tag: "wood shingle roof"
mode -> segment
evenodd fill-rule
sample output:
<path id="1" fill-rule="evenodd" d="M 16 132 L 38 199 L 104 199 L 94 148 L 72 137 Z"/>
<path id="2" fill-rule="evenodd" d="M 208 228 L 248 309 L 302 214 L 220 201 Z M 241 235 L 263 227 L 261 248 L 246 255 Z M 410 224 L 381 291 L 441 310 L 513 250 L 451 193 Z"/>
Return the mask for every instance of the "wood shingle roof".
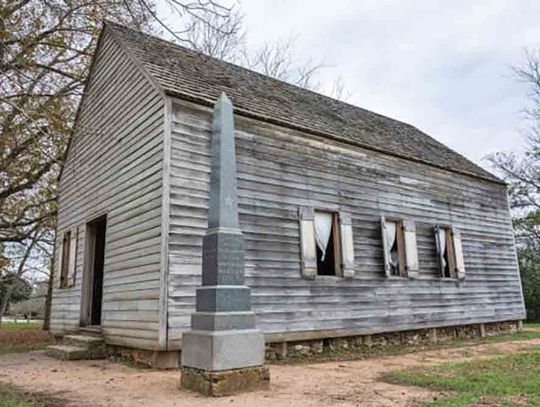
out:
<path id="1" fill-rule="evenodd" d="M 120 43 L 167 94 L 211 106 L 221 93 L 225 92 L 233 101 L 236 113 L 353 144 L 369 149 L 503 184 L 500 179 L 413 126 L 349 104 L 269 77 L 227 62 L 222 61 L 147 34 L 116 24 L 107 22 L 106 26 Z"/>

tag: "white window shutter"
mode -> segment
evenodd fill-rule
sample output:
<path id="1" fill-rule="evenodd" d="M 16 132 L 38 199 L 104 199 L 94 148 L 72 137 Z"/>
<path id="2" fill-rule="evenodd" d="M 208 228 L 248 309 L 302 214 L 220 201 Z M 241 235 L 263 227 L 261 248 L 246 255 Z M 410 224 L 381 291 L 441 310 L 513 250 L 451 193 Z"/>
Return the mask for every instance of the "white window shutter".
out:
<path id="1" fill-rule="evenodd" d="M 300 229 L 301 261 L 301 269 L 302 277 L 308 279 L 314 279 L 317 273 L 317 257 L 315 237 L 314 216 L 314 209 L 310 207 L 299 207 Z"/>
<path id="2" fill-rule="evenodd" d="M 56 258 L 55 269 L 55 277 L 54 275 L 55 283 L 55 287 L 57 288 L 61 288 L 61 278 L 63 263 L 63 253 L 64 239 L 63 235 L 62 235 L 60 240 L 57 240 L 58 254 Z"/>
<path id="3" fill-rule="evenodd" d="M 69 252 L 69 262 L 67 278 L 67 287 L 71 287 L 75 285 L 76 264 L 77 250 L 77 236 L 78 228 L 76 227 L 71 230 L 70 242 L 69 243 L 70 247 Z"/>
<path id="4" fill-rule="evenodd" d="M 384 215 L 382 216 L 381 217 L 381 234 L 383 251 L 384 263 L 385 275 L 386 277 L 390 277 L 391 273 L 390 272 L 391 270 L 390 265 L 389 252 L 391 248 L 388 247 L 386 226 L 386 223 Z"/>
<path id="5" fill-rule="evenodd" d="M 403 220 L 403 232 L 405 247 L 406 268 L 407 276 L 410 278 L 417 278 L 419 273 L 417 245 L 415 222 L 408 220 Z"/>
<path id="6" fill-rule="evenodd" d="M 457 279 L 465 279 L 465 268 L 461 236 L 459 229 L 452 227 L 452 238 L 454 247 L 454 251 Z"/>
<path id="7" fill-rule="evenodd" d="M 342 272 L 342 276 L 345 278 L 353 278 L 355 270 L 354 269 L 354 248 L 353 239 L 352 222 L 350 214 L 346 213 L 339 213 L 340 229 L 341 242 Z"/>

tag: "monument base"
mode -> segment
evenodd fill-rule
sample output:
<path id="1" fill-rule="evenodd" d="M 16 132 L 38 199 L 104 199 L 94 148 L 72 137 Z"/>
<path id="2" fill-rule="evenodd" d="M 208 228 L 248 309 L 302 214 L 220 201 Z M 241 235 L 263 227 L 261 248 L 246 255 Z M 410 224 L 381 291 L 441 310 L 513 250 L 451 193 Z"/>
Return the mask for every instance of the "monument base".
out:
<path id="1" fill-rule="evenodd" d="M 201 394 L 206 396 L 219 397 L 232 395 L 237 393 L 269 389 L 270 379 L 270 374 L 269 369 L 265 366 L 260 366 L 228 370 L 220 371 L 208 371 L 183 366 L 181 369 L 181 387 Z"/>
<path id="2" fill-rule="evenodd" d="M 183 333 L 182 340 L 182 348 L 181 365 L 207 371 L 222 371 L 264 365 L 264 359 L 265 341 L 263 332 L 256 329 L 246 329 L 244 330 L 210 331 L 200 331 L 192 330 Z"/>

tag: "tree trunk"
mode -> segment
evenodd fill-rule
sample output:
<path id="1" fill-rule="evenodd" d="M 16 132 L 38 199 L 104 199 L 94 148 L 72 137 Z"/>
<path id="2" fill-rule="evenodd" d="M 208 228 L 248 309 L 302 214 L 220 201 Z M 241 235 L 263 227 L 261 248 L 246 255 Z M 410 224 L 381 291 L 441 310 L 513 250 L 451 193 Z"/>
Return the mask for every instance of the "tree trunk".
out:
<path id="1" fill-rule="evenodd" d="M 3 297 L 0 300 L 0 325 L 2 322 L 3 316 L 7 309 L 9 304 L 12 292 L 12 286 L 8 286 L 10 287 L 7 287 Z"/>
<path id="2" fill-rule="evenodd" d="M 45 331 L 48 331 L 50 327 L 51 307 L 53 287 L 54 278 L 53 267 L 52 265 L 49 278 L 47 294 L 45 306 L 45 310 L 43 328 L 41 328 Z M 54 261 L 52 263 L 54 266 Z"/>
<path id="3" fill-rule="evenodd" d="M 51 258 L 49 277 L 47 293 L 45 308 L 44 320 L 42 329 L 47 332 L 50 328 L 51 309 L 53 288 L 54 286 L 54 272 L 55 264 L 56 242 L 56 229 L 55 231 L 54 242 L 52 260 Z"/>

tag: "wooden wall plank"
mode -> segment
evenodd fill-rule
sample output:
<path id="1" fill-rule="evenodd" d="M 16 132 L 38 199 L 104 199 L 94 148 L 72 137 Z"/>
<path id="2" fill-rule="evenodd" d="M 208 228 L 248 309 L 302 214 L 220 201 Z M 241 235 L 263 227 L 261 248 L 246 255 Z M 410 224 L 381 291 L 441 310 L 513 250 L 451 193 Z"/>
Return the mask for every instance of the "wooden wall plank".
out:
<path id="1" fill-rule="evenodd" d="M 246 242 L 246 281 L 252 289 L 253 303 L 259 325 L 270 339 L 286 333 L 303 332 L 305 338 L 317 332 L 353 332 L 357 334 L 438 326 L 444 326 L 524 318 L 524 309 L 505 188 L 501 185 L 302 134 L 295 131 L 236 116 L 236 129 L 240 223 Z M 182 332 L 189 328 L 189 317 L 194 308 L 194 290 L 200 285 L 202 237 L 206 231 L 210 161 L 211 110 L 185 102 L 174 101 L 171 134 L 169 255 L 169 347 L 179 347 Z M 318 277 L 312 281 L 301 278 L 298 206 L 320 206 L 350 213 L 352 218 L 355 259 L 355 277 L 351 280 L 334 277 Z M 385 279 L 380 226 L 381 214 L 415 220 L 420 271 L 417 279 Z M 467 279 L 463 282 L 439 278 L 433 227 L 437 223 L 456 225 L 461 229 Z"/>
<path id="2" fill-rule="evenodd" d="M 55 333 L 64 333 L 78 329 L 79 325 L 86 222 L 107 213 L 107 224 L 104 275 L 102 327 L 107 343 L 158 350 L 160 285 L 162 178 L 163 164 L 164 98 L 144 76 L 110 35 L 105 31 L 97 56 L 59 187 L 60 193 L 58 219 L 58 232 L 78 226 L 77 267 L 75 286 L 70 289 L 55 289 L 53 294 L 51 331 Z"/>

